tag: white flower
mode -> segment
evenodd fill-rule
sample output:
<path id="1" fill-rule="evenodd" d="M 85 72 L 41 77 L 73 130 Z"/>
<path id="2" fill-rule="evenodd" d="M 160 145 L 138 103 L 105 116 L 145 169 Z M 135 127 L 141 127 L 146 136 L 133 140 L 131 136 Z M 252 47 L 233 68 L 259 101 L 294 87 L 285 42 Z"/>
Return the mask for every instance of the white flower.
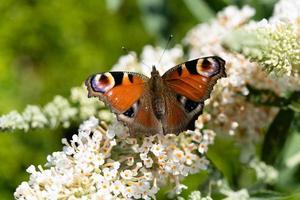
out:
<path id="1" fill-rule="evenodd" d="M 181 46 L 179 45 L 175 46 L 175 47 L 170 49 L 166 49 L 164 55 L 162 55 L 164 50 L 163 48 L 150 46 L 151 45 L 148 45 L 144 47 L 144 48 L 141 55 L 141 60 L 149 66 L 143 67 L 143 71 L 141 71 L 149 77 L 152 69 L 152 66 L 155 66 L 161 75 L 165 72 L 172 67 L 173 67 L 178 64 L 181 60 L 183 56 L 183 51 Z"/>
<path id="2" fill-rule="evenodd" d="M 135 52 L 129 52 L 129 54 L 127 55 L 121 56 L 116 64 L 112 67 L 112 71 L 133 71 L 137 72 L 141 71 L 141 67 L 139 63 L 138 62 L 137 56 Z"/>
<path id="3" fill-rule="evenodd" d="M 257 179 L 266 183 L 270 184 L 275 182 L 278 178 L 278 171 L 273 167 L 265 164 L 264 162 L 260 161 L 256 158 L 254 159 L 252 159 L 249 165 L 249 166 L 255 170 Z"/>
<path id="4" fill-rule="evenodd" d="M 247 190 L 246 189 L 242 189 L 238 191 L 227 191 L 222 194 L 225 194 L 227 197 L 222 200 L 237 200 L 235 199 L 244 200 L 249 200 L 250 198 L 250 197 Z"/>
<path id="5" fill-rule="evenodd" d="M 79 132 L 86 133 L 88 134 L 98 126 L 99 120 L 96 118 L 92 116 L 89 120 L 83 122 L 83 124 L 81 124 L 79 128 Z M 76 137 L 75 134 L 74 137 Z M 75 138 L 74 139 L 75 141 Z"/>
<path id="6" fill-rule="evenodd" d="M 191 153 L 187 153 L 185 156 L 187 166 L 188 165 L 192 165 L 193 163 L 197 158 L 197 156 L 196 155 Z"/>
<path id="7" fill-rule="evenodd" d="M 242 9 L 238 9 L 238 7 L 234 6 L 227 6 L 223 11 L 218 13 L 218 22 L 219 20 L 221 24 L 226 27 L 231 28 L 237 27 L 243 24 L 248 21 L 248 19 L 255 15 L 255 10 L 252 8 L 248 6 L 244 6 Z"/>
<path id="8" fill-rule="evenodd" d="M 188 196 L 188 200 L 211 200 L 213 199 L 209 196 L 203 197 L 201 196 L 201 192 L 199 191 L 195 191 L 191 192 L 192 193 Z"/>
<path id="9" fill-rule="evenodd" d="M 275 4 L 274 9 L 273 15 L 270 19 L 271 23 L 276 23 L 279 21 L 287 23 L 294 22 L 299 19 L 300 15 L 300 2 L 297 0 L 280 0 Z"/>
<path id="10" fill-rule="evenodd" d="M 133 174 L 131 170 L 125 169 L 127 170 L 122 171 L 120 174 L 120 176 L 124 179 L 131 179 L 133 176 Z"/>
<path id="11" fill-rule="evenodd" d="M 0 129 L 4 130 L 9 129 L 22 129 L 26 131 L 29 129 L 29 125 L 28 125 L 20 114 L 16 111 L 12 111 L 6 115 L 0 117 Z"/>
<path id="12" fill-rule="evenodd" d="M 80 119 L 84 119 L 84 120 L 90 117 L 91 116 L 97 115 L 97 113 L 99 110 L 99 109 L 104 107 L 104 103 L 96 98 L 88 98 L 87 93 L 88 95 L 88 92 L 86 88 L 87 87 L 83 85 L 80 87 L 75 87 L 71 89 L 71 94 L 70 98 L 72 103 L 79 104 L 78 110 Z M 101 119 L 108 121 L 109 121 L 113 118 L 110 116 L 110 117 L 106 115 L 103 119 L 101 116 Z M 100 112 L 99 115 L 100 117 Z"/>
<path id="13" fill-rule="evenodd" d="M 185 155 L 183 151 L 179 150 L 175 149 L 177 150 L 175 150 L 171 153 L 173 153 L 173 158 L 174 162 L 185 162 Z"/>
<path id="14" fill-rule="evenodd" d="M 201 192 L 199 191 L 193 191 L 188 197 L 189 200 L 201 200 Z"/>
<path id="15" fill-rule="evenodd" d="M 201 143 L 200 145 L 199 143 L 198 149 L 199 153 L 203 154 L 204 153 L 207 151 L 208 147 L 209 146 L 205 143 Z"/>
<path id="16" fill-rule="evenodd" d="M 56 198 L 63 196 L 70 199 L 77 197 L 83 199 L 93 199 L 102 198 L 106 199 L 127 198 L 142 198 L 147 199 L 154 198 L 159 189 L 160 185 L 166 184 L 166 180 L 175 178 L 177 180 L 175 192 L 179 193 L 184 187 L 178 182 L 185 176 L 192 173 L 197 173 L 202 169 L 206 169 L 208 162 L 197 153 L 197 145 L 189 146 L 192 140 L 193 134 L 183 133 L 178 136 L 172 135 L 163 136 L 157 135 L 142 138 L 139 140 L 123 136 L 119 137 L 115 133 L 113 137 L 108 137 L 107 131 L 98 126 L 99 121 L 94 116 L 80 125 L 79 134 L 74 134 L 70 143 L 63 139 L 64 146 L 63 151 L 55 152 L 47 158 L 46 168 L 30 166 L 27 171 L 31 174 L 28 184 L 22 183 L 16 191 L 14 196 L 17 198 L 37 199 L 51 197 Z M 149 147 L 148 151 L 144 152 L 139 151 L 143 147 Z M 113 124 L 109 127 L 116 131 L 113 126 L 118 126 L 117 124 Z M 126 128 L 120 132 L 127 132 Z M 131 148 L 136 145 L 138 148 Z"/>
<path id="17" fill-rule="evenodd" d="M 118 180 L 114 182 L 113 181 L 111 188 L 111 189 L 115 196 L 116 195 L 120 195 L 118 194 L 123 193 L 123 191 L 125 188 L 125 187 L 122 183 L 122 182 Z"/>
<path id="18" fill-rule="evenodd" d="M 153 146 L 152 144 L 151 151 L 154 155 L 158 157 L 163 154 L 164 154 L 164 147 L 160 144 L 154 144 Z"/>
<path id="19" fill-rule="evenodd" d="M 48 103 L 44 108 L 44 112 L 48 119 L 49 119 L 50 127 L 56 127 L 61 123 L 63 127 L 69 127 L 70 123 L 70 119 L 75 118 L 76 113 L 77 115 L 77 110 L 74 108 L 72 108 L 67 99 L 64 98 L 60 96 L 56 96 L 53 101 L 53 102 Z"/>
<path id="20" fill-rule="evenodd" d="M 187 186 L 183 184 L 178 184 L 175 188 L 175 194 L 177 194 L 177 195 L 181 193 L 183 191 L 181 190 L 187 189 Z"/>
<path id="21" fill-rule="evenodd" d="M 31 128 L 42 128 L 46 126 L 48 122 L 47 118 L 44 115 L 41 110 L 38 106 L 34 106 L 28 105 L 24 111 L 23 114 L 23 119 L 28 123 Z"/>
<path id="22" fill-rule="evenodd" d="M 146 168 L 151 168 L 153 164 L 153 162 L 152 158 L 147 158 L 143 160 L 143 162 Z"/>

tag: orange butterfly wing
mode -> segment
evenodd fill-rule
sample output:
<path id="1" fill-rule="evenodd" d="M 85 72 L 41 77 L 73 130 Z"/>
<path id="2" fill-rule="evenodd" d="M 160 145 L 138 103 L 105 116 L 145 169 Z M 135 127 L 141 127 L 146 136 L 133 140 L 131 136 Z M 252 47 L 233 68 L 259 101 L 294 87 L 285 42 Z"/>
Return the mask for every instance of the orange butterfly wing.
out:
<path id="1" fill-rule="evenodd" d="M 103 101 L 110 106 L 113 112 L 118 113 L 124 113 L 141 97 L 144 92 L 145 88 L 145 83 L 148 79 L 148 77 L 142 75 L 137 73 L 125 72 L 107 72 L 93 75 L 88 78 L 85 83 L 88 89 L 89 97 L 93 96 L 94 97 L 99 97 Z"/>
<path id="2" fill-rule="evenodd" d="M 213 57 L 208 57 L 192 60 L 181 64 L 171 69 L 164 74 L 163 77 L 167 86 L 172 89 L 175 93 L 179 94 L 193 101 L 198 102 L 202 102 L 208 98 L 211 92 L 213 87 L 218 79 L 223 76 L 226 76 L 225 69 L 225 61 L 219 57 L 215 56 L 211 56 Z"/>
<path id="3" fill-rule="evenodd" d="M 149 95 L 150 94 L 146 94 L 141 97 L 139 107 L 136 112 L 136 116 L 134 118 L 133 122 L 130 127 L 129 125 L 130 132 L 135 134 L 140 133 L 142 133 L 146 135 L 151 135 L 159 133 L 161 130 L 160 122 L 159 121 L 154 114 L 151 102 L 151 97 L 147 95 Z"/>

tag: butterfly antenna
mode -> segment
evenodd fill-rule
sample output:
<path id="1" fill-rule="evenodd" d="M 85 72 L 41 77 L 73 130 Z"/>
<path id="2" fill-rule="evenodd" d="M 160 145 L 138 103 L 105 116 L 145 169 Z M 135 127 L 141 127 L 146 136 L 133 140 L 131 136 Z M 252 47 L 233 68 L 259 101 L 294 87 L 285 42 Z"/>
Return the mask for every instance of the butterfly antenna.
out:
<path id="1" fill-rule="evenodd" d="M 170 36 L 169 34 L 169 37 L 165 47 L 162 54 L 159 59 L 157 66 L 159 65 L 165 52 L 168 47 L 170 42 L 173 37 L 172 33 Z"/>
<path id="2" fill-rule="evenodd" d="M 122 46 L 122 50 L 123 50 L 128 54 L 135 58 L 135 54 L 134 56 L 133 53 L 129 51 L 126 47 Z M 148 68 L 152 68 L 150 66 L 145 63 L 141 60 L 140 62 L 144 65 L 148 67 Z"/>

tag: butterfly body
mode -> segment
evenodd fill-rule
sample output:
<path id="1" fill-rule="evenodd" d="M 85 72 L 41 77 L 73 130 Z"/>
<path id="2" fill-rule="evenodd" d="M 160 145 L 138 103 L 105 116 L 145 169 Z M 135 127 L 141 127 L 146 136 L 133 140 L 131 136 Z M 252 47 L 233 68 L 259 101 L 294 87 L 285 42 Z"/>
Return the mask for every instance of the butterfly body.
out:
<path id="1" fill-rule="evenodd" d="M 213 86 L 220 77 L 225 76 L 225 61 L 218 57 L 214 56 L 192 60 L 173 67 L 162 76 L 158 72 L 153 66 L 150 78 L 139 73 L 127 72 L 110 72 L 94 74 L 87 79 L 86 83 L 89 93 L 89 97 L 94 96 L 98 97 L 107 104 L 116 115 L 118 120 L 124 123 L 129 129 L 131 135 L 141 134 L 148 135 L 152 135 L 157 133 L 164 134 L 172 133 L 177 134 L 189 128 L 193 127 L 195 121 L 203 110 L 204 102 L 209 96 Z"/>
<path id="2" fill-rule="evenodd" d="M 167 92 L 165 86 L 164 88 L 164 83 L 159 73 L 156 69 L 154 65 L 151 73 L 151 77 L 149 80 L 148 85 L 151 97 L 151 101 L 152 107 L 154 114 L 158 120 L 161 120 L 165 113 L 166 102 L 164 96 Z"/>

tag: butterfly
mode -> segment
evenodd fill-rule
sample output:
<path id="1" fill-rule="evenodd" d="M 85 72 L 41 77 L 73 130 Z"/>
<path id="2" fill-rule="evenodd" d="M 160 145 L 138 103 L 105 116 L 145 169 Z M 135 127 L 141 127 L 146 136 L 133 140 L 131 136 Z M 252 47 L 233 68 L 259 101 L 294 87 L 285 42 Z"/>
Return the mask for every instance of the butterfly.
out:
<path id="1" fill-rule="evenodd" d="M 153 65 L 150 78 L 142 74 L 133 72 L 124 72 L 120 71 L 112 72 L 99 73 L 89 76 L 85 82 L 88 90 L 88 97 L 97 97 L 110 107 L 111 111 L 116 114 L 117 119 L 128 127 L 130 135 L 134 135 L 141 134 L 145 135 L 162 134 L 178 134 L 183 131 L 194 128 L 194 122 L 202 112 L 204 105 L 204 101 L 209 98 L 213 87 L 219 78 L 226 76 L 225 69 L 225 61 L 221 58 L 217 56 L 204 57 L 188 61 L 180 64 L 170 69 L 161 76 Z"/>

